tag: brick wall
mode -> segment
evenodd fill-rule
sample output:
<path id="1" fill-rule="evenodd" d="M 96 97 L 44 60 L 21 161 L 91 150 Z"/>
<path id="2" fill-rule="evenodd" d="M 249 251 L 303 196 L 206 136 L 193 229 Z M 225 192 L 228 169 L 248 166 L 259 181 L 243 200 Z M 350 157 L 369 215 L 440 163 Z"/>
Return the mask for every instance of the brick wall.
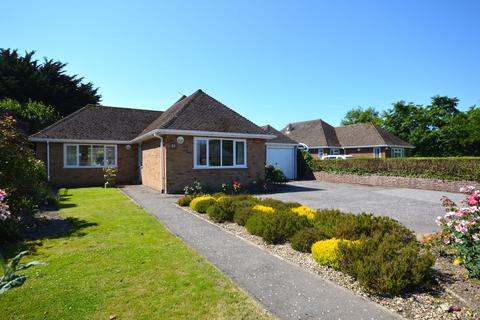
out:
<path id="1" fill-rule="evenodd" d="M 160 170 L 161 166 L 160 164 L 161 158 L 160 139 L 156 138 L 142 142 L 142 157 L 141 180 L 142 184 L 161 191 L 162 190 Z"/>
<path id="2" fill-rule="evenodd" d="M 264 179 L 265 153 L 265 140 L 247 139 L 247 168 L 225 169 L 193 169 L 193 137 L 189 136 L 184 136 L 185 140 L 183 144 L 176 143 L 177 136 L 165 136 L 164 140 L 167 156 L 167 186 L 166 191 L 169 193 L 180 193 L 185 185 L 190 185 L 196 180 L 201 181 L 202 185 L 212 190 L 216 190 L 220 188 L 222 183 L 230 183 L 235 180 L 239 181 L 243 184 L 247 184 L 256 179 Z M 171 149 L 170 144 L 175 144 L 177 148 Z"/>
<path id="3" fill-rule="evenodd" d="M 50 181 L 53 185 L 70 187 L 75 186 L 100 186 L 104 184 L 105 180 L 103 176 L 103 172 L 101 168 L 64 168 L 63 143 L 50 143 Z M 138 166 L 137 157 L 138 150 L 136 145 L 131 145 L 130 151 L 126 149 L 126 145 L 117 145 L 117 163 L 119 172 L 117 176 L 117 183 L 121 184 L 134 183 L 138 183 Z M 36 143 L 36 154 L 39 159 L 47 163 L 46 154 L 46 143 Z"/>
<path id="4" fill-rule="evenodd" d="M 356 184 L 377 186 L 394 187 L 419 189 L 434 190 L 448 192 L 459 192 L 459 188 L 469 185 L 476 185 L 480 187 L 479 183 L 468 181 L 451 181 L 431 179 L 408 177 L 384 176 L 378 176 L 374 175 L 370 176 L 333 174 L 321 172 L 314 172 L 315 179 L 319 181 L 338 183 Z"/>

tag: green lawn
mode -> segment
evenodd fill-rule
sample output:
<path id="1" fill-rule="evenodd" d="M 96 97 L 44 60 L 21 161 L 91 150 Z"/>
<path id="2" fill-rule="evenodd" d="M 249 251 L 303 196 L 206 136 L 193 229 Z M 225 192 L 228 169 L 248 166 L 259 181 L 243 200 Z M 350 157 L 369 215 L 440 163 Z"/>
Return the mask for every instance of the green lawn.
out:
<path id="1" fill-rule="evenodd" d="M 240 290 L 208 262 L 167 231 L 158 221 L 128 199 L 117 189 L 83 188 L 77 189 L 61 190 L 61 215 L 75 219 L 75 231 L 65 235 L 36 241 L 36 253 L 29 258 L 47 261 L 48 265 L 35 267 L 26 271 L 29 277 L 23 286 L 9 291 L 0 297 L 0 319 L 108 319 L 113 314 L 119 319 L 256 319 L 268 317 L 254 301 Z"/>

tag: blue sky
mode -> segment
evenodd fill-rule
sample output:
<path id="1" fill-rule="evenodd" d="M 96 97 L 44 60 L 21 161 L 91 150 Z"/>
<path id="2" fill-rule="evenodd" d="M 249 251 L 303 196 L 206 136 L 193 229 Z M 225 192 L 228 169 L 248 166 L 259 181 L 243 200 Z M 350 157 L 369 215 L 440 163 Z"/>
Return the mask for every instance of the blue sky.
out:
<path id="1" fill-rule="evenodd" d="M 200 88 L 261 126 L 268 123 L 280 129 L 290 122 L 321 118 L 336 126 L 349 109 L 358 106 L 386 109 L 395 101 L 402 100 L 425 104 L 435 94 L 455 96 L 461 100 L 461 110 L 480 102 L 480 1 L 405 0 L 397 1 L 169 1 L 21 1 L 1 1 L 2 17 L 0 21 L 0 47 L 37 51 L 38 59 L 45 56 L 68 63 L 68 72 L 79 74 L 99 87 L 103 104 L 164 110 L 180 97 L 180 93 L 189 94 Z"/>

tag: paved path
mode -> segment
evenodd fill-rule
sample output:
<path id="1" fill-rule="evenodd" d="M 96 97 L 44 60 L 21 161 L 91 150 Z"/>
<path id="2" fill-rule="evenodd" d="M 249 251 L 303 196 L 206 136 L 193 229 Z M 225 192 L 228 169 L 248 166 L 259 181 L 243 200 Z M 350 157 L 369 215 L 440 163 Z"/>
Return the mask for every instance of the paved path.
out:
<path id="1" fill-rule="evenodd" d="M 376 214 L 389 216 L 401 222 L 411 229 L 418 233 L 431 233 L 437 231 L 437 227 L 434 221 L 436 217 L 444 213 L 443 209 L 440 204 L 440 199 L 444 194 L 459 204 L 463 194 L 424 190 L 400 188 L 374 187 L 370 186 L 320 182 L 316 181 L 295 181 L 288 184 L 281 192 L 261 197 L 270 197 L 284 201 L 298 202 L 316 209 L 323 208 L 335 208 L 343 211 L 359 213 L 364 212 L 371 212 Z"/>
<path id="2" fill-rule="evenodd" d="M 221 228 L 207 222 L 173 205 L 176 197 L 161 194 L 145 186 L 125 186 L 123 191 L 164 224 L 170 231 L 178 236 L 217 267 L 264 306 L 270 312 L 280 319 L 394 319 L 399 318 L 382 307 L 330 282 L 324 280 L 263 250 L 258 247 L 227 232 Z"/>

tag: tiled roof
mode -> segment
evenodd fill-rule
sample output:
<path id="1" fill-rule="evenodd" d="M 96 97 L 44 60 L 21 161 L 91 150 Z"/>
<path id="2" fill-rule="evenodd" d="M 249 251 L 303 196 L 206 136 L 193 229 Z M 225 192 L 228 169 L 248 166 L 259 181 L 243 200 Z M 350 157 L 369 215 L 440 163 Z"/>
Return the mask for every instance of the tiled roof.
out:
<path id="1" fill-rule="evenodd" d="M 355 146 L 387 145 L 391 145 L 409 147 L 413 147 L 413 146 L 399 138 L 389 133 L 382 128 L 378 127 L 371 123 L 363 123 L 359 124 L 344 126 L 335 128 L 336 134 L 342 147 Z"/>
<path id="2" fill-rule="evenodd" d="M 335 133 L 335 128 L 321 119 L 313 120 L 301 122 L 293 123 L 290 124 L 281 131 L 290 138 L 300 143 L 304 143 L 310 147 L 329 146 L 334 146 L 341 147 Z"/>
<path id="3" fill-rule="evenodd" d="M 34 138 L 64 139 L 73 140 L 100 140 L 123 141 L 130 141 L 140 133 L 151 123 L 163 113 L 161 111 L 145 110 L 95 105 L 87 105 L 50 126 L 29 137 Z"/>
<path id="4" fill-rule="evenodd" d="M 293 144 L 297 144 L 297 142 L 293 140 L 281 132 L 269 125 L 268 125 L 260 127 L 268 134 L 274 135 L 277 137 L 268 141 L 270 143 L 278 143 Z"/>
<path id="5" fill-rule="evenodd" d="M 397 137 L 391 134 L 382 128 L 378 127 L 371 123 L 366 123 L 344 126 L 335 128 L 322 120 L 318 119 L 309 121 L 292 123 L 282 130 L 286 135 L 299 143 L 303 143 L 312 148 L 317 147 L 353 147 L 379 145 L 401 146 L 406 147 L 413 147 L 412 145 Z"/>
<path id="6" fill-rule="evenodd" d="M 157 129 L 164 129 L 217 132 L 256 134 L 266 134 L 263 130 L 252 122 L 205 93 L 201 90 L 198 90 L 189 96 L 185 96 L 180 99 L 169 108 L 159 117 L 143 130 L 142 135 Z"/>

